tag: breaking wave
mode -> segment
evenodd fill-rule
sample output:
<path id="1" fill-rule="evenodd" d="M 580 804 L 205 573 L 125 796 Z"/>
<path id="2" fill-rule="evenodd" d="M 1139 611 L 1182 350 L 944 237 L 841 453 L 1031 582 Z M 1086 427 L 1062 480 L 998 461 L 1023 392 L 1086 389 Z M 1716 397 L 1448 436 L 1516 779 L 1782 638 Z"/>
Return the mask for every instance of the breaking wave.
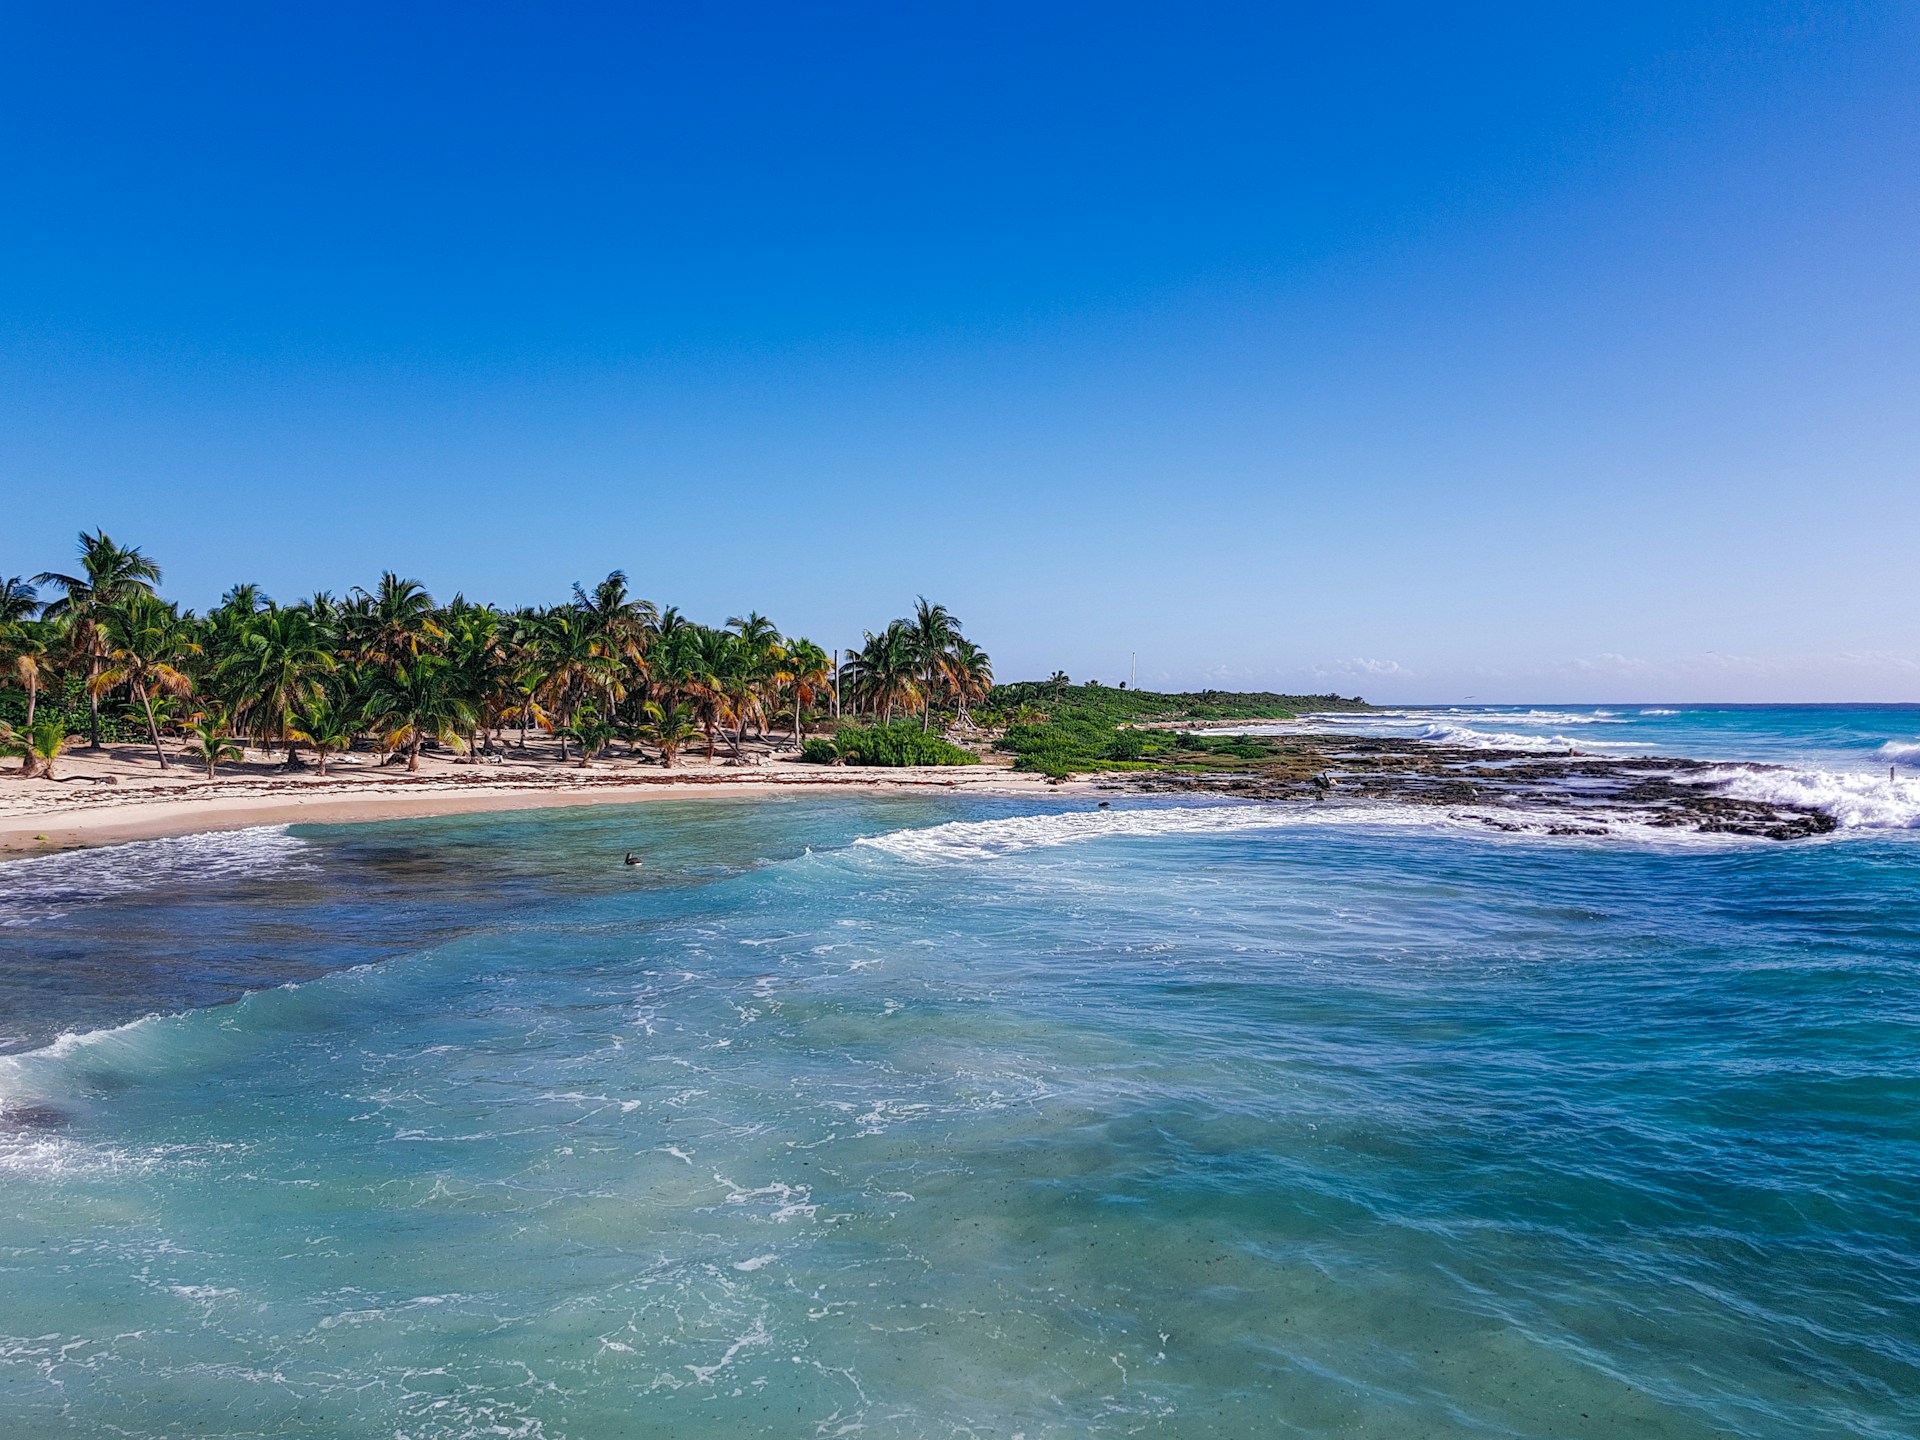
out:
<path id="1" fill-rule="evenodd" d="M 1842 829 L 1867 830 L 1910 829 L 1920 827 L 1920 779 L 1890 779 L 1881 775 L 1752 766 L 1722 766 L 1703 773 L 1696 783 L 1709 784 L 1728 797 L 1815 809 L 1830 815 Z"/>
<path id="2" fill-rule="evenodd" d="M 1878 753 L 1890 763 L 1899 764 L 1920 765 L 1920 741 L 1887 741 L 1879 747 Z"/>
<path id="3" fill-rule="evenodd" d="M 1533 812 L 1517 807 L 1480 805 L 1435 807 L 1375 802 L 1266 802 L 1058 812 L 981 821 L 962 821 L 860 838 L 854 846 L 921 862 L 964 862 L 995 859 L 1024 852 L 1112 838 L 1211 835 L 1317 826 L 1367 826 L 1425 830 L 1440 829 L 1537 839 L 1572 834 L 1643 839 L 1666 845 L 1704 840 L 1723 845 L 1725 838 L 1655 828 L 1616 814 L 1581 815 L 1564 811 Z"/>
<path id="4" fill-rule="evenodd" d="M 0 926 L 30 926 L 109 896 L 159 889 L 175 884 L 284 871 L 300 862 L 308 843 L 289 834 L 285 825 L 159 839 L 15 860 L 0 866 Z"/>
<path id="5" fill-rule="evenodd" d="M 1564 735 L 1543 736 L 1478 730 L 1471 727 L 1437 720 L 1428 724 L 1415 735 L 1417 739 L 1467 748 L 1527 751 L 1542 753 L 1563 753 L 1584 746 L 1591 748 L 1627 748 L 1624 743 L 1587 740 L 1576 741 Z M 1519 718 L 1501 716 L 1502 720 Z"/>

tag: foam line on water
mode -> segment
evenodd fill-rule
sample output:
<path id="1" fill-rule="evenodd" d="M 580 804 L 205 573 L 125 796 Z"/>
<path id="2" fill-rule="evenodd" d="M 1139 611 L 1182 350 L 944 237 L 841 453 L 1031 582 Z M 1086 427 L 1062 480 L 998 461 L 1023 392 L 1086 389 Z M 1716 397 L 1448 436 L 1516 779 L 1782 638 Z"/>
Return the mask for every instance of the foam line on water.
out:
<path id="1" fill-rule="evenodd" d="M 1666 845 L 1686 843 L 1728 844 L 1729 838 L 1651 827 L 1612 815 L 1584 815 L 1561 812 L 1532 814 L 1519 808 L 1484 806 L 1433 807 L 1379 803 L 1250 802 L 1245 804 L 1170 806 L 1055 812 L 980 821 L 959 821 L 857 839 L 854 846 L 920 862 L 965 862 L 995 859 L 1024 852 L 1107 839 L 1213 835 L 1314 826 L 1371 826 L 1425 830 L 1446 829 L 1494 838 L 1555 839 L 1554 828 L 1574 825 L 1612 837 L 1646 840 Z"/>
<path id="2" fill-rule="evenodd" d="M 0 863 L 0 926 L 16 927 L 36 924 L 102 898 L 209 880 L 220 880 L 285 871 L 298 866 L 309 843 L 294 836 L 283 825 L 156 839 Z"/>

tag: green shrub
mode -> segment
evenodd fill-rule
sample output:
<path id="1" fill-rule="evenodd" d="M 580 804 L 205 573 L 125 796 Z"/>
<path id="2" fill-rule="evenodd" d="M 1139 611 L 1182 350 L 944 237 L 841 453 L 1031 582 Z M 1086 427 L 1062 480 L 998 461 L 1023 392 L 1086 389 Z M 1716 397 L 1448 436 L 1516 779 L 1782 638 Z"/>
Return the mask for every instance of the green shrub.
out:
<path id="1" fill-rule="evenodd" d="M 891 724 L 865 727 L 843 727 L 831 741 L 836 753 L 845 764 L 866 766 L 965 765 L 979 763 L 976 755 L 918 727 L 914 723 L 897 721 Z"/>
<path id="2" fill-rule="evenodd" d="M 831 764 L 839 755 L 833 739 L 817 736 L 808 739 L 803 745 L 800 757 L 803 762 L 817 764 Z"/>

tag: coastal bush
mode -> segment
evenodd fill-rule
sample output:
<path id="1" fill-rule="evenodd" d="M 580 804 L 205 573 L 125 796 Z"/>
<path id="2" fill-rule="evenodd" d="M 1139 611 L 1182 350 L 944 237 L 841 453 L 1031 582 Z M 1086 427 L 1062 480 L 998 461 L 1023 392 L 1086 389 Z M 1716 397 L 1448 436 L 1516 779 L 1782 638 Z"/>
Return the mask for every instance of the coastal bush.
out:
<path id="1" fill-rule="evenodd" d="M 1241 719 L 1254 720 L 1291 718 L 1302 712 L 1363 711 L 1371 708 L 1364 700 L 1333 695 L 1286 695 L 1270 692 L 1239 692 L 1213 691 L 1166 693 L 1092 685 L 1071 685 L 1055 681 L 1032 681 L 995 685 L 977 712 L 984 723 L 1004 724 L 1023 719 L 1035 709 L 1056 720 L 1069 717 L 1119 724 L 1126 722 Z"/>
<path id="2" fill-rule="evenodd" d="M 800 757 L 803 762 L 818 764 L 831 764 L 839 755 L 833 740 L 823 736 L 817 736 L 807 740 L 802 748 Z"/>
<path id="3" fill-rule="evenodd" d="M 895 722 L 891 724 L 870 726 L 843 726 L 830 741 L 835 756 L 848 765 L 895 767 L 919 765 L 966 765 L 979 763 L 976 755 L 908 722 Z"/>

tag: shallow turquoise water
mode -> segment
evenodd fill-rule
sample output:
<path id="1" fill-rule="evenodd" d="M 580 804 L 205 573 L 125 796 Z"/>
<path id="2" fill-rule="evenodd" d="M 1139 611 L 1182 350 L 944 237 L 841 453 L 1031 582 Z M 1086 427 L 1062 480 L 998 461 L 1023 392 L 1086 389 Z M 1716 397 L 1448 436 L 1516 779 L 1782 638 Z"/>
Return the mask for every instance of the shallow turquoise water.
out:
<path id="1" fill-rule="evenodd" d="M 0 1431 L 9 1435 L 616 1436 L 1913 1435 L 1920 1424 L 1920 858 L 1912 830 L 1855 828 L 1814 843 L 1547 840 L 1481 834 L 1408 812 L 1092 812 L 1087 802 L 808 799 L 677 803 L 248 834 L 47 862 L 0 877 L 0 1097 L 44 1122 L 0 1133 Z"/>

